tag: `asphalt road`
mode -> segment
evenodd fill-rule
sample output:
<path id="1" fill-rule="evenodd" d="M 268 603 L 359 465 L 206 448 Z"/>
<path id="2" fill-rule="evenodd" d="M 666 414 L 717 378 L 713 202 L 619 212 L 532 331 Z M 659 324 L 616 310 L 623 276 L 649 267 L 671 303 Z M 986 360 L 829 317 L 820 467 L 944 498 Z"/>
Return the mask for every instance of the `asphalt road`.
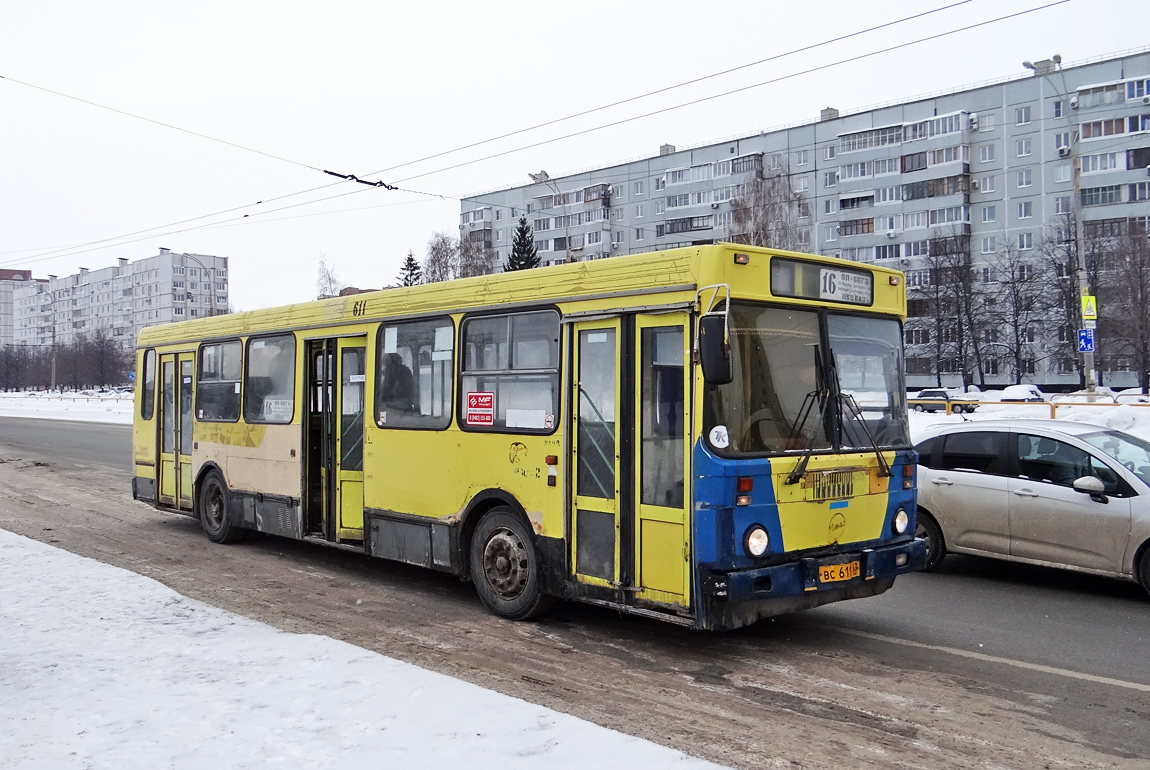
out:
<path id="1" fill-rule="evenodd" d="M 936 573 L 905 576 L 883 596 L 837 604 L 770 621 L 724 636 L 703 635 L 582 605 L 563 604 L 538 623 L 505 623 L 485 614 L 470 586 L 447 576 L 275 537 L 256 536 L 238 547 L 209 545 L 193 519 L 159 512 L 129 500 L 130 431 L 124 426 L 0 419 L 0 526 L 159 579 L 182 593 L 289 630 L 323 633 L 736 767 L 763 767 L 767 758 L 787 758 L 800 767 L 819 767 L 1144 767 L 1150 751 L 1150 601 L 1135 584 L 951 555 Z"/>

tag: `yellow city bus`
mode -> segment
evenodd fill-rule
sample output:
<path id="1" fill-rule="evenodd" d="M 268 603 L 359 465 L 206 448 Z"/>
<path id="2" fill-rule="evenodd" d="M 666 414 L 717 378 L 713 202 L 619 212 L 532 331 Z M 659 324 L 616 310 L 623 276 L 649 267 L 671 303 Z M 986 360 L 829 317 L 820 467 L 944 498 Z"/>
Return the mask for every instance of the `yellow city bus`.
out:
<path id="1" fill-rule="evenodd" d="M 197 516 L 211 541 L 229 544 L 254 530 L 446 571 L 472 581 L 487 608 L 508 619 L 540 615 L 557 598 L 583 601 L 702 629 L 731 629 L 775 614 L 885 592 L 897 575 L 922 566 L 924 542 L 915 539 L 915 460 L 908 433 L 901 341 L 906 302 L 901 273 L 827 258 L 730 244 L 717 244 L 381 291 L 145 328 L 137 344 L 133 496 L 163 509 Z"/>

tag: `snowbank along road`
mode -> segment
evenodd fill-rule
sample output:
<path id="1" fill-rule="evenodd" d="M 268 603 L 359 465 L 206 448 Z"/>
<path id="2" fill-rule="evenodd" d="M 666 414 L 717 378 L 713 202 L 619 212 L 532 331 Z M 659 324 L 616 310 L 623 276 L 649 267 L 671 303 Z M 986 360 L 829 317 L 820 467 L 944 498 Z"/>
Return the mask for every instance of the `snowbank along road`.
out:
<path id="1" fill-rule="evenodd" d="M 965 645 L 924 644 L 874 622 L 864 630 L 836 627 L 819 611 L 787 617 L 723 636 L 705 635 L 578 605 L 563 604 L 538 623 L 508 623 L 487 614 L 468 585 L 441 574 L 267 536 L 257 536 L 238 546 L 214 546 L 204 538 L 195 519 L 159 512 L 130 500 L 128 473 L 63 461 L 47 431 L 42 449 L 10 445 L 0 431 L 0 527 L 155 579 L 185 595 L 289 631 L 322 634 L 732 767 L 875 768 L 1144 768 L 1150 752 L 1150 683 L 1127 678 L 1122 671 L 1082 673 L 1087 669 L 1035 664 Z M 915 609 L 904 597 L 923 576 L 911 576 L 886 595 L 851 605 L 891 601 Z M 1146 602 L 1125 587 L 1115 595 L 1136 616 L 1148 619 Z"/>

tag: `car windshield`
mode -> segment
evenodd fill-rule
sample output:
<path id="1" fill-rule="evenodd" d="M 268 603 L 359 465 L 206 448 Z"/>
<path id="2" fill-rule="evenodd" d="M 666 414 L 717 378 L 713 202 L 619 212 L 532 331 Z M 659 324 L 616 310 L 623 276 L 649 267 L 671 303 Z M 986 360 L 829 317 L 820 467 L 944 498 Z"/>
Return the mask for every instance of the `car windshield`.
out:
<path id="1" fill-rule="evenodd" d="M 899 326 L 896 320 L 832 314 L 826 315 L 830 354 L 824 348 L 818 311 L 762 306 L 736 302 L 731 305 L 730 324 L 733 381 L 725 385 L 708 385 L 705 394 L 705 431 L 722 426 L 728 437 L 727 453 L 775 453 L 844 448 L 871 448 L 871 442 L 861 424 L 864 420 L 879 446 L 909 446 Z M 855 410 L 844 404 L 839 409 L 827 408 L 828 396 L 836 402 L 839 395 L 834 375 L 836 369 L 843 394 L 853 396 L 862 411 L 861 419 L 850 415 Z"/>
<path id="2" fill-rule="evenodd" d="M 1145 483 L 1150 485 L 1150 442 L 1134 436 L 1114 431 L 1102 431 L 1095 433 L 1081 435 L 1079 438 L 1110 456 L 1134 473 Z"/>

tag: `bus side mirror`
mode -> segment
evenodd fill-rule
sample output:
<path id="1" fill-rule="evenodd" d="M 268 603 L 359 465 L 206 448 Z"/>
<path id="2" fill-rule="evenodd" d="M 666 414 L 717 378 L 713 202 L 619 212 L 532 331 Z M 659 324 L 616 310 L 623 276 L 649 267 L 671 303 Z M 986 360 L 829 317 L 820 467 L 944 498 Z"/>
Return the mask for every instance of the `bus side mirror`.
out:
<path id="1" fill-rule="evenodd" d="M 730 383 L 733 379 L 729 345 L 724 342 L 725 320 L 724 315 L 704 315 L 700 320 L 698 345 L 701 367 L 706 383 L 718 385 Z"/>

